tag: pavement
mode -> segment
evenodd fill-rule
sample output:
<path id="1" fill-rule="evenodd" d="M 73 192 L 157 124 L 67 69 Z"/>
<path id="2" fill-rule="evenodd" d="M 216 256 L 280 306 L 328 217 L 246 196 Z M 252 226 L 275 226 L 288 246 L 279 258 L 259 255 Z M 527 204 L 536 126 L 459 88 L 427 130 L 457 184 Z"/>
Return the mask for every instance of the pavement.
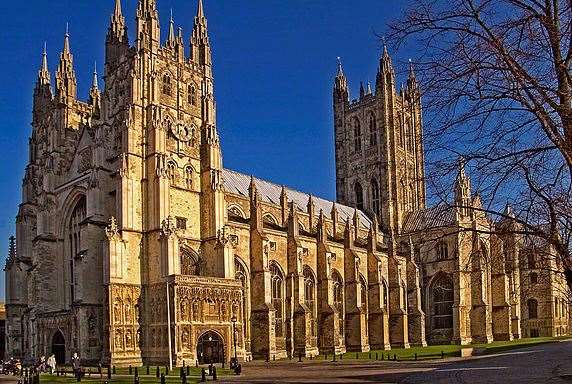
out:
<path id="1" fill-rule="evenodd" d="M 572 341 L 562 341 L 509 351 L 493 355 L 418 362 L 402 362 L 343 360 L 335 363 L 315 360 L 299 363 L 295 361 L 281 361 L 268 364 L 257 362 L 243 364 L 243 376 L 225 378 L 220 382 L 227 383 L 387 383 L 410 384 L 429 383 L 433 384 L 450 383 L 514 383 L 522 384 L 535 383 L 572 383 Z"/>

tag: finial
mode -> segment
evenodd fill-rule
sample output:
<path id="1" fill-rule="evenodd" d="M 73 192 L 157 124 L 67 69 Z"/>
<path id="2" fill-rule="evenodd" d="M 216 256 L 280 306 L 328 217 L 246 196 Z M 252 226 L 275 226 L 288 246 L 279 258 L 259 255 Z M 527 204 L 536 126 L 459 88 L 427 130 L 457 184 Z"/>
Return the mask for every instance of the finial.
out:
<path id="1" fill-rule="evenodd" d="M 372 82 L 368 81 L 367 86 L 367 94 L 371 94 L 373 93 L 371 85 L 371 83 Z"/>
<path id="2" fill-rule="evenodd" d="M 174 26 L 173 11 L 171 7 L 170 17 L 169 36 L 168 40 L 171 42 L 174 42 L 175 38 Z"/>
<path id="3" fill-rule="evenodd" d="M 204 18 L 204 9 L 202 0 L 199 0 L 198 2 L 197 17 L 202 18 Z"/>
<path id="4" fill-rule="evenodd" d="M 97 63 L 95 60 L 94 65 L 93 80 L 92 84 L 92 88 L 97 89 L 98 89 L 98 80 L 97 67 Z"/>
<path id="5" fill-rule="evenodd" d="M 64 37 L 64 53 L 68 53 L 70 52 L 69 37 L 69 23 L 66 22 L 66 31 Z"/>
<path id="6" fill-rule="evenodd" d="M 115 5 L 114 16 L 119 17 L 123 16 L 122 15 L 122 12 L 121 1 L 119 0 L 115 0 Z"/>
<path id="7" fill-rule="evenodd" d="M 338 69 L 337 74 L 339 76 L 343 76 L 343 70 L 342 66 L 341 57 L 338 56 L 337 59 L 337 65 Z"/>

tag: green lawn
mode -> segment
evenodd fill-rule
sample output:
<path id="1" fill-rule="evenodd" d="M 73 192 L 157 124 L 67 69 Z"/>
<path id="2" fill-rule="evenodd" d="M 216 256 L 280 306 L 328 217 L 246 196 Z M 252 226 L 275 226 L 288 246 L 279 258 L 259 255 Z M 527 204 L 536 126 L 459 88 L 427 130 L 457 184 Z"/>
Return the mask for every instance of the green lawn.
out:
<path id="1" fill-rule="evenodd" d="M 513 349 L 526 347 L 538 344 L 553 342 L 561 340 L 570 339 L 570 337 L 541 337 L 539 338 L 530 338 L 511 341 L 498 341 L 488 344 L 472 344 L 467 346 L 453 345 L 438 345 L 423 347 L 412 347 L 407 349 L 399 348 L 392 349 L 389 351 L 374 350 L 370 352 L 357 353 L 351 352 L 343 354 L 343 359 L 371 359 L 375 359 L 377 354 L 378 359 L 389 359 L 393 360 L 395 355 L 396 360 L 414 360 L 417 353 L 417 360 L 440 358 L 442 353 L 444 357 L 460 356 L 460 352 L 461 348 L 472 347 L 480 351 L 484 354 L 491 354 Z M 332 359 L 332 354 L 327 359 Z"/>

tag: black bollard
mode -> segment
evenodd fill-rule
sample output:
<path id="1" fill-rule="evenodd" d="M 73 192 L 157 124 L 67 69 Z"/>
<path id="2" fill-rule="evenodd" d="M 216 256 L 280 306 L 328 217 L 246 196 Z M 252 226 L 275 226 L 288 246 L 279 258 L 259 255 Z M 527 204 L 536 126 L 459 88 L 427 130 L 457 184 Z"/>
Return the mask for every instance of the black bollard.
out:
<path id="1" fill-rule="evenodd" d="M 117 367 L 113 366 L 113 375 L 117 374 L 116 373 L 116 368 Z"/>
<path id="2" fill-rule="evenodd" d="M 415 360 L 416 362 L 418 358 L 417 353 L 416 352 L 414 356 Z"/>
<path id="3" fill-rule="evenodd" d="M 165 384 L 166 383 L 165 374 L 161 373 L 160 380 L 161 384 Z"/>
<path id="4" fill-rule="evenodd" d="M 381 359 L 383 362 L 384 358 L 384 353 L 382 353 L 381 355 Z"/>
<path id="5" fill-rule="evenodd" d="M 377 362 L 378 358 L 378 352 L 376 352 L 375 355 L 375 359 Z"/>
<path id="6" fill-rule="evenodd" d="M 340 360 L 343 360 L 343 354 L 344 353 L 340 354 Z"/>
<path id="7" fill-rule="evenodd" d="M 369 356 L 368 359 L 371 360 L 372 356 L 371 352 L 369 352 Z"/>
<path id="8" fill-rule="evenodd" d="M 396 354 L 394 354 L 393 359 L 395 362 L 396 360 Z"/>
<path id="9" fill-rule="evenodd" d="M 336 362 L 336 354 L 334 350 L 333 357 L 333 362 Z"/>
<path id="10" fill-rule="evenodd" d="M 128 370 L 128 374 L 131 375 L 132 375 L 132 367 L 133 366 L 129 365 Z"/>
<path id="11" fill-rule="evenodd" d="M 183 378 L 184 374 L 184 369 L 182 366 L 180 369 L 180 378 Z"/>
<path id="12" fill-rule="evenodd" d="M 444 357 L 444 353 L 445 352 L 441 351 L 441 359 L 445 358 Z"/>
<path id="13" fill-rule="evenodd" d="M 182 384 L 187 384 L 187 377 L 185 373 L 184 371 L 181 380 L 182 378 Z"/>
<path id="14" fill-rule="evenodd" d="M 186 366 L 186 376 L 190 376 L 190 366 Z"/>
<path id="15" fill-rule="evenodd" d="M 302 362 L 302 355 L 303 354 L 299 353 L 298 362 Z"/>
<path id="16" fill-rule="evenodd" d="M 150 367 L 148 366 L 146 366 L 146 375 L 150 375 Z"/>
<path id="17" fill-rule="evenodd" d="M 201 381 L 199 382 L 206 382 L 206 372 L 204 368 L 202 368 L 201 373 Z"/>
<path id="18" fill-rule="evenodd" d="M 354 358 L 359 359 L 359 356 L 357 351 L 356 353 L 356 357 Z"/>
<path id="19" fill-rule="evenodd" d="M 214 366 L 213 369 L 213 381 L 217 381 L 217 373 L 216 366 Z"/>
<path id="20" fill-rule="evenodd" d="M 169 374 L 169 368 L 167 365 L 165 368 L 165 375 L 168 376 Z"/>
<path id="21" fill-rule="evenodd" d="M 135 367 L 134 373 L 135 377 L 139 377 L 138 368 L 139 367 Z"/>
<path id="22" fill-rule="evenodd" d="M 107 377 L 110 381 L 111 379 L 111 367 L 109 366 L 107 366 Z"/>
<path id="23" fill-rule="evenodd" d="M 156 378 L 159 378 L 160 376 L 160 369 L 158 365 L 156 368 Z"/>

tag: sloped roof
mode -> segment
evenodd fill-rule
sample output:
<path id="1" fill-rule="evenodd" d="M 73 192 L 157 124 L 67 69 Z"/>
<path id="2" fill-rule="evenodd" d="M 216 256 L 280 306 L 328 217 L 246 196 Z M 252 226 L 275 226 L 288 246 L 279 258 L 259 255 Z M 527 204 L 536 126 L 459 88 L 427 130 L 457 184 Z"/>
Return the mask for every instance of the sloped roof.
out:
<path id="1" fill-rule="evenodd" d="M 249 197 L 249 189 L 251 177 L 228 169 L 223 169 L 223 176 L 224 188 L 226 192 L 240 195 L 245 197 Z M 261 179 L 253 178 L 260 197 L 265 202 L 279 205 L 282 190 L 282 186 Z M 294 202 L 297 207 L 301 212 L 305 212 L 310 195 L 286 187 L 285 189 L 289 202 Z M 312 197 L 317 215 L 322 210 L 328 217 L 332 209 L 333 202 L 314 196 Z M 348 219 L 352 220 L 354 213 L 354 208 L 336 203 L 336 208 L 338 212 L 340 220 L 344 221 Z M 362 211 L 358 211 L 360 222 L 365 229 L 370 229 L 371 220 Z"/>
<path id="2" fill-rule="evenodd" d="M 446 227 L 455 223 L 455 213 L 453 208 L 444 204 L 439 205 L 421 210 L 408 213 L 405 218 L 403 228 L 403 233 L 408 233 L 420 231 L 432 228 Z"/>

